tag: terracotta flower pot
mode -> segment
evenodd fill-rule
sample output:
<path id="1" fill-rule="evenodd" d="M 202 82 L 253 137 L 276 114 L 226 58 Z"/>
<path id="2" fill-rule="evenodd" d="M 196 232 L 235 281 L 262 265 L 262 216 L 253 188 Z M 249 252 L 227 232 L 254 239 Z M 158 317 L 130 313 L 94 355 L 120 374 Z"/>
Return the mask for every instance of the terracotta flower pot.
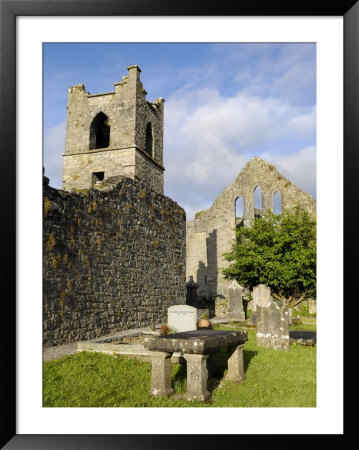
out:
<path id="1" fill-rule="evenodd" d="M 210 321 L 207 319 L 200 319 L 198 323 L 198 328 L 209 328 L 210 326 Z"/>

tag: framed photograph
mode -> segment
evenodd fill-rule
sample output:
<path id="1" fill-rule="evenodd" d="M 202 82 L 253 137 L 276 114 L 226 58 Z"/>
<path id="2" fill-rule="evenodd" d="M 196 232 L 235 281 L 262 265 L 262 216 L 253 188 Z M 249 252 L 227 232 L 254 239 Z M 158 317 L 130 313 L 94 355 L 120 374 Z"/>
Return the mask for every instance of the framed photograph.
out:
<path id="1" fill-rule="evenodd" d="M 317 435 L 344 436 L 344 294 L 355 275 L 352 267 L 343 270 L 343 255 L 354 257 L 356 238 L 344 243 L 343 213 L 346 209 L 345 232 L 354 237 L 353 194 L 357 169 L 359 74 L 358 52 L 359 6 L 355 0 L 329 5 L 304 1 L 294 5 L 282 1 L 269 6 L 267 1 L 238 2 L 214 6 L 203 3 L 152 1 L 88 1 L 85 7 L 82 2 L 1 0 L 1 93 L 0 112 L 2 186 L 4 209 L 2 253 L 6 258 L 3 271 L 4 307 L 3 350 L 6 381 L 2 389 L 2 403 L 6 418 L 2 428 L 1 448 L 177 448 L 205 443 L 210 447 L 267 439 L 279 440 L 286 435 L 294 435 L 303 441 Z M 105 86 L 114 82 L 114 89 L 122 89 L 131 76 L 141 81 L 150 99 L 157 97 L 148 107 L 158 112 L 162 95 L 170 97 L 169 108 L 172 141 L 165 136 L 164 155 L 167 181 L 167 195 L 184 207 L 190 221 L 204 203 L 206 209 L 239 172 L 255 150 L 286 170 L 286 177 L 303 171 L 303 178 L 293 181 L 317 199 L 318 235 L 318 294 L 317 397 L 315 406 L 294 408 L 283 407 L 213 408 L 124 407 L 112 408 L 49 407 L 43 404 L 43 167 L 51 185 L 61 190 L 61 183 L 78 183 L 70 170 L 77 164 L 74 158 L 62 174 L 62 156 L 65 133 L 66 105 L 58 93 L 73 86 L 75 96 L 84 92 L 103 105 L 108 100 L 94 97 L 109 95 Z M 91 125 L 90 150 L 110 147 L 108 117 L 96 116 Z M 157 121 L 143 137 L 143 153 L 162 171 L 163 160 L 159 161 L 152 140 L 157 138 Z M 122 61 L 115 61 L 119 47 L 130 61 L 127 78 Z M 235 158 L 232 150 L 239 135 L 243 141 L 243 157 Z M 105 174 L 94 166 L 90 183 L 100 185 Z M 200 187 L 208 193 L 206 200 L 195 204 L 193 192 Z M 298 141 L 300 158 L 289 160 L 292 140 Z M 281 64 L 286 64 L 285 80 L 266 75 L 280 70 Z M 109 80 L 109 66 L 119 68 L 118 79 Z M 355 316 L 346 301 L 345 317 L 348 322 Z M 78 84 L 82 75 L 99 89 Z M 241 118 L 245 131 L 238 131 L 238 121 L 230 123 L 233 116 Z M 266 102 L 261 102 L 260 84 L 266 87 Z M 140 73 L 141 59 L 152 74 Z M 210 119 L 213 110 L 224 120 Z M 259 143 L 274 147 L 266 153 Z M 218 141 L 218 162 L 213 142 Z M 205 160 L 197 157 L 207 148 Z M 115 139 L 116 127 L 112 127 L 111 138 Z M 74 130 L 74 143 L 80 132 Z M 346 430 L 353 424 L 348 418 Z M 86 63 L 81 70 L 81 57 Z M 241 96 L 235 89 L 242 87 Z"/>

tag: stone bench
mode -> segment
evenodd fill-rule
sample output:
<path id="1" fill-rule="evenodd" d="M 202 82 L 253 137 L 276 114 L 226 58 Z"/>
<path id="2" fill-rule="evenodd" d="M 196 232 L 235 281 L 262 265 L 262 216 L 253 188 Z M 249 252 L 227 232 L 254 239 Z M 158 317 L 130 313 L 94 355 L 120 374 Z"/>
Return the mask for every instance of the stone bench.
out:
<path id="1" fill-rule="evenodd" d="M 174 392 L 171 386 L 171 376 L 170 361 L 173 353 L 181 353 L 187 364 L 187 391 L 185 395 L 185 399 L 192 400 L 204 401 L 211 397 L 207 389 L 207 381 L 208 377 L 207 364 L 207 360 L 210 354 L 218 352 L 223 348 L 228 349 L 228 371 L 226 379 L 238 382 L 245 379 L 243 360 L 243 347 L 248 338 L 246 332 L 206 330 L 196 330 L 167 335 L 146 338 L 144 342 L 144 347 L 152 352 L 152 383 L 150 394 L 159 397 L 172 395 Z"/>

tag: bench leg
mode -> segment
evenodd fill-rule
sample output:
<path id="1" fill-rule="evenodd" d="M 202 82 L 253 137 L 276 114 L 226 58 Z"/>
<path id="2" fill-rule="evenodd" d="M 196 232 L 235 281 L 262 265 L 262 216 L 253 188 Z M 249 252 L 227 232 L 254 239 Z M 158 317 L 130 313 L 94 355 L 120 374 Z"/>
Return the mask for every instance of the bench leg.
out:
<path id="1" fill-rule="evenodd" d="M 237 382 L 241 381 L 245 379 L 244 367 L 243 358 L 243 350 L 244 344 L 232 349 L 232 353 L 228 359 L 228 372 L 226 378 L 226 380 L 236 381 Z"/>
<path id="2" fill-rule="evenodd" d="M 204 401 L 210 398 L 210 394 L 207 389 L 207 383 L 208 373 L 206 365 L 208 355 L 196 354 L 183 354 L 187 364 L 187 391 L 185 395 L 185 399 L 191 400 Z"/>
<path id="3" fill-rule="evenodd" d="M 151 354 L 152 360 L 152 382 L 151 386 L 150 395 L 157 397 L 169 396 L 173 394 L 174 392 L 171 386 L 171 369 L 170 365 L 171 357 L 171 353 L 159 352 L 154 352 Z"/>

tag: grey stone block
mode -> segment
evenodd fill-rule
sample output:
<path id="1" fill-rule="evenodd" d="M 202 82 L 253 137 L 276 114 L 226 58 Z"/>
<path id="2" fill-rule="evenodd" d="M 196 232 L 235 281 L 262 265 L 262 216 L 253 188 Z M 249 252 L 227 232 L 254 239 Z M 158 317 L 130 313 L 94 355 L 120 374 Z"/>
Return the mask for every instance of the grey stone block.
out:
<path id="1" fill-rule="evenodd" d="M 170 362 L 171 354 L 162 352 L 155 352 L 151 354 L 152 362 L 152 371 L 151 386 L 150 395 L 157 397 L 168 396 L 172 395 L 174 392 L 171 386 L 171 373 Z"/>
<path id="2" fill-rule="evenodd" d="M 207 382 L 208 372 L 206 366 L 206 362 L 209 355 L 197 354 L 188 354 L 184 353 L 183 356 L 185 358 L 187 365 L 187 389 L 185 397 L 188 400 L 205 401 L 210 398 L 210 394 L 207 389 Z"/>

